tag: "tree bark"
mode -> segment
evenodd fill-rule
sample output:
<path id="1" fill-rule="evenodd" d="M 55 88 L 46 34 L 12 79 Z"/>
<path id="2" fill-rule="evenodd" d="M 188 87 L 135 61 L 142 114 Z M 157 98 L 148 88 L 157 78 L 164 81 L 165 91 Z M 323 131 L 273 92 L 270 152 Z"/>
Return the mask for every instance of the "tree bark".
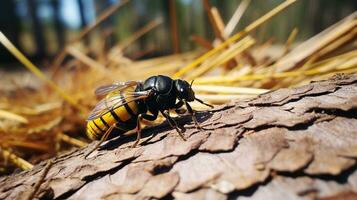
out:
<path id="1" fill-rule="evenodd" d="M 176 117 L 187 138 L 185 142 L 166 123 L 144 129 L 144 135 L 140 145 L 135 148 L 130 148 L 136 137 L 119 138 L 110 140 L 86 159 L 82 156 L 95 144 L 90 144 L 87 148 L 76 150 L 54 158 L 52 167 L 43 162 L 30 171 L 26 171 L 0 178 L 0 199 L 23 199 L 34 193 L 34 186 L 40 185 L 39 190 L 35 192 L 37 197 L 55 199 L 159 199 L 163 198 L 190 199 L 350 199 L 357 198 L 357 169 L 356 165 L 357 147 L 357 75 L 336 75 L 331 80 L 315 82 L 302 87 L 291 89 L 281 89 L 264 94 L 254 99 L 234 102 L 218 107 L 209 112 L 199 112 L 197 115 L 204 130 L 196 130 L 189 116 Z M 43 178 L 42 184 L 38 183 Z"/>
<path id="2" fill-rule="evenodd" d="M 63 22 L 62 24 L 61 18 L 59 0 L 51 0 L 50 2 L 52 6 L 53 12 L 53 20 L 56 36 L 56 38 L 59 51 L 60 50 L 65 47 L 64 46 L 66 41 L 66 37 Z"/>
<path id="3" fill-rule="evenodd" d="M 31 28 L 33 32 L 33 36 L 35 40 L 36 44 L 37 51 L 36 54 L 37 57 L 42 58 L 46 56 L 47 54 L 45 47 L 46 47 L 46 43 L 44 31 L 43 26 L 41 22 L 41 20 L 38 15 L 38 3 L 34 0 L 27 0 L 28 7 L 28 11 L 31 17 L 32 21 L 32 26 Z"/>

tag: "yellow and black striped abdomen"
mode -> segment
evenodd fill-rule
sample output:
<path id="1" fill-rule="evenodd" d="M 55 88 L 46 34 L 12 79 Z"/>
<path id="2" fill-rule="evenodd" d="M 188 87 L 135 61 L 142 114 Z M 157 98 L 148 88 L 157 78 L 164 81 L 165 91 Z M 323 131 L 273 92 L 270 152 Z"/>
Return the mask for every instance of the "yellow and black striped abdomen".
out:
<path id="1" fill-rule="evenodd" d="M 134 128 L 135 128 L 138 112 L 138 107 L 136 102 L 134 101 L 128 103 L 111 110 L 110 110 L 101 116 L 87 122 L 87 130 L 86 132 L 89 138 L 93 140 L 97 140 L 101 138 L 106 131 L 112 126 L 116 124 L 119 129 L 122 133 L 124 133 Z M 132 119 L 135 118 L 134 120 Z"/>

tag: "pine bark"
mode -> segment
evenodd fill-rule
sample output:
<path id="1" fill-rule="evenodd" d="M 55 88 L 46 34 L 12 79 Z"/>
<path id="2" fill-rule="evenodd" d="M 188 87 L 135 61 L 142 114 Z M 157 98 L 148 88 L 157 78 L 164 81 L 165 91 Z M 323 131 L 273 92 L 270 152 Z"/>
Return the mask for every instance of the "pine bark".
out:
<path id="1" fill-rule="evenodd" d="M 52 159 L 53 164 L 49 170 L 44 161 L 31 170 L 0 178 L 0 199 L 24 199 L 34 192 L 34 188 L 42 177 L 43 181 L 35 195 L 37 198 L 60 199 L 66 198 L 71 199 L 206 199 L 357 199 L 357 193 L 357 75 L 337 75 L 328 80 L 316 82 L 298 88 L 277 90 L 261 95 L 257 98 L 243 101 L 235 101 L 206 112 L 198 112 L 198 118 L 204 130 L 198 131 L 188 115 L 176 118 L 188 139 L 184 142 L 165 122 L 161 125 L 144 129 L 144 135 L 140 145 L 135 148 L 130 148 L 136 137 L 120 138 L 110 140 L 86 159 L 82 156 L 95 144 L 91 144 L 86 148 L 72 151 Z M 48 174 L 42 174 L 48 169 Z"/>

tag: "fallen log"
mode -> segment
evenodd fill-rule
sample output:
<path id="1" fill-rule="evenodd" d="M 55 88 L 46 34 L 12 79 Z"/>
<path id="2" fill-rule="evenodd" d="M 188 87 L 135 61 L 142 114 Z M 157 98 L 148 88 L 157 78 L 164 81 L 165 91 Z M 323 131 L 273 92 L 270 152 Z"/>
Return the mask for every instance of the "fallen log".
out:
<path id="1" fill-rule="evenodd" d="M 20 172 L 0 179 L 0 199 L 28 199 L 32 197 L 46 199 L 157 199 L 165 198 L 188 199 L 336 199 L 357 198 L 357 75 L 336 75 L 329 80 L 316 82 L 297 88 L 276 90 L 246 101 L 235 101 L 206 112 L 199 112 L 197 116 L 204 130 L 197 130 L 188 116 L 176 118 L 188 140 L 183 142 L 174 129 L 170 129 L 167 123 L 145 129 L 141 143 L 137 148 L 130 148 L 136 137 L 115 138 L 107 142 L 85 159 L 84 154 L 95 145 L 94 143 L 85 148 L 75 150 L 54 158 L 49 162 L 39 163 L 33 170 Z"/>

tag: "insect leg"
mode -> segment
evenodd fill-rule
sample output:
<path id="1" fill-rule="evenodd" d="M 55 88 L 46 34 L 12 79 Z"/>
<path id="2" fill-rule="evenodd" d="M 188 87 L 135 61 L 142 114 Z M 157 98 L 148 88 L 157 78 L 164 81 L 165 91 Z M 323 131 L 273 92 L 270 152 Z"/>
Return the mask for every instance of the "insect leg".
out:
<path id="1" fill-rule="evenodd" d="M 145 114 L 141 114 L 142 118 L 149 121 L 153 121 L 157 119 L 158 113 L 156 113 L 152 115 L 151 115 L 144 113 Z"/>
<path id="2" fill-rule="evenodd" d="M 141 114 L 139 114 L 137 120 L 137 125 L 135 130 L 137 133 L 137 138 L 135 142 L 132 146 L 133 148 L 136 147 L 139 142 L 141 138 L 141 122 L 142 118 Z"/>
<path id="3" fill-rule="evenodd" d="M 106 132 L 104 134 L 101 139 L 94 147 L 94 148 L 87 152 L 84 156 L 84 158 L 86 158 L 93 152 L 97 149 L 98 149 L 101 144 L 106 140 L 114 128 L 116 128 L 116 124 L 115 124 L 111 126 L 110 126 Z"/>
<path id="4" fill-rule="evenodd" d="M 184 100 L 184 102 L 187 108 L 188 112 L 192 117 L 192 119 L 194 122 L 197 129 L 202 129 L 197 120 L 195 111 L 194 111 L 187 101 Z"/>
<path id="5" fill-rule="evenodd" d="M 179 102 L 175 104 L 174 109 L 175 107 L 175 112 L 179 115 L 181 115 L 185 113 L 186 111 L 182 109 L 180 109 L 183 105 L 184 104 L 182 100 L 179 101 Z"/>
<path id="6" fill-rule="evenodd" d="M 179 134 L 181 138 L 185 141 L 186 141 L 186 139 L 179 128 L 178 127 L 176 122 L 170 117 L 169 112 L 170 111 L 166 110 L 164 111 L 160 111 L 163 115 L 168 121 L 171 127 L 176 129 L 176 130 Z"/>
<path id="7" fill-rule="evenodd" d="M 179 101 L 179 102 L 175 104 L 174 108 L 177 109 L 183 106 L 183 104 L 184 104 L 182 100 Z"/>
<path id="8" fill-rule="evenodd" d="M 137 120 L 137 125 L 135 131 L 136 129 L 137 134 L 137 138 L 135 142 L 132 146 L 132 147 L 136 147 L 139 142 L 141 138 L 141 122 L 143 119 L 151 121 L 153 121 L 157 119 L 158 113 L 151 115 L 144 113 L 140 114 L 139 113 Z"/>

